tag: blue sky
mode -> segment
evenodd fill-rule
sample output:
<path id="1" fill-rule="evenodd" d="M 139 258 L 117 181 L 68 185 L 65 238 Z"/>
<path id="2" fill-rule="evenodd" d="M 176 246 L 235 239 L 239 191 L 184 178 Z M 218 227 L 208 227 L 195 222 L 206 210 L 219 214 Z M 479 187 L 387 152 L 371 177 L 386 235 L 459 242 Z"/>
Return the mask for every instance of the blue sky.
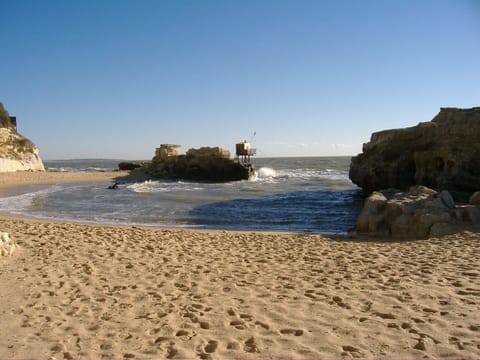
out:
<path id="1" fill-rule="evenodd" d="M 42 159 L 100 158 L 150 159 L 160 143 L 178 143 L 184 152 L 190 147 L 221 146 L 232 151 L 235 143 L 252 137 L 255 131 L 254 146 L 262 156 L 355 155 L 375 130 L 410 126 L 433 119 L 441 107 L 480 107 L 480 0 L 242 0 L 178 0 L 174 1 L 72 0 L 0 0 L 0 41 L 3 47 L 0 62 L 0 100 L 11 114 L 17 116 L 19 131 L 38 145 Z"/>

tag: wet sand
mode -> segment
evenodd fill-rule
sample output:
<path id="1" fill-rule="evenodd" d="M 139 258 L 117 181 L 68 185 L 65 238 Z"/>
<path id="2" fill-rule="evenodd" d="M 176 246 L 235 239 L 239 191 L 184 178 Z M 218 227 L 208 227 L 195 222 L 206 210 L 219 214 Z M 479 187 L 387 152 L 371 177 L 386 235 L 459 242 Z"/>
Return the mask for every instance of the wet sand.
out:
<path id="1" fill-rule="evenodd" d="M 24 219 L 0 215 L 0 231 L 7 231 L 20 247 L 11 256 L 0 259 L 0 358 L 214 358 L 329 358 L 350 357 L 373 358 L 480 358 L 480 234 L 467 233 L 432 239 L 395 242 L 378 239 L 338 239 L 302 234 L 250 232 L 202 231 L 77 224 Z M 11 191 L 12 186 L 65 182 L 113 180 L 117 173 L 28 173 L 0 174 L 0 190 Z"/>

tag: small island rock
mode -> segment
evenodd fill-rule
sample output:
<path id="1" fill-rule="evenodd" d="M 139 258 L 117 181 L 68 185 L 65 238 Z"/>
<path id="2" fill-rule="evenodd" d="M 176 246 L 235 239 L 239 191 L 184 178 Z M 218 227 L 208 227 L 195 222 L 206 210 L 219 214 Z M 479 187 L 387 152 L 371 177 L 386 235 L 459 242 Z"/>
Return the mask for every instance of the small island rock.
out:
<path id="1" fill-rule="evenodd" d="M 154 178 L 169 179 L 178 179 L 215 182 L 222 182 L 248 179 L 254 174 L 254 167 L 250 164 L 243 164 L 235 160 L 230 158 L 230 152 L 219 147 L 204 147 L 197 149 L 189 149 L 185 155 L 179 155 L 179 145 L 163 144 L 161 147 L 156 149 L 156 153 L 151 162 L 143 168 L 145 172 Z"/>

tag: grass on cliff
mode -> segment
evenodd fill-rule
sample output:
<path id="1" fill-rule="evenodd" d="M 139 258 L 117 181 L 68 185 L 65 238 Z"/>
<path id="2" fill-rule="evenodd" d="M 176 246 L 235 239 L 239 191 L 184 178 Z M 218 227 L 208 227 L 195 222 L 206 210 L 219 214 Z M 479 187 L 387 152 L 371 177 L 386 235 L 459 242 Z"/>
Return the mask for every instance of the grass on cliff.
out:
<path id="1" fill-rule="evenodd" d="M 0 127 L 10 128 L 13 127 L 13 126 L 10 120 L 8 111 L 4 108 L 3 104 L 0 101 Z"/>
<path id="2" fill-rule="evenodd" d="M 0 157 L 10 159 L 20 159 L 24 153 L 33 152 L 36 146 L 28 139 L 18 134 L 10 119 L 8 111 L 4 107 L 0 101 Z"/>

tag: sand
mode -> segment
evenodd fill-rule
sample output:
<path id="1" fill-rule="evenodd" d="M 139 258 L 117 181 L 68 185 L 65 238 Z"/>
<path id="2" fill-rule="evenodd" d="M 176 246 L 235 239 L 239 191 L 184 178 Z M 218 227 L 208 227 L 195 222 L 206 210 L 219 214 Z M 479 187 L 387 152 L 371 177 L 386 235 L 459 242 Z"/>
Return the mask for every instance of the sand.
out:
<path id="1" fill-rule="evenodd" d="M 294 358 L 302 359 L 351 357 L 372 358 L 480 358 L 480 234 L 466 233 L 439 238 L 396 242 L 383 239 L 336 239 L 313 235 L 282 233 L 203 231 L 88 225 L 23 219 L 2 215 L 0 219 L 0 231 L 6 231 L 20 246 L 12 256 L 0 258 L 0 358 L 199 358 L 203 359 L 244 358 Z M 24 184 L 35 184 L 37 176 L 55 176 L 31 172 Z M 1 174 L 0 186 L 9 186 L 9 175 Z"/>
<path id="2" fill-rule="evenodd" d="M 95 182 L 104 181 L 108 183 L 113 181 L 116 179 L 128 179 L 129 173 L 125 171 L 115 171 L 113 172 L 22 172 L 0 173 L 0 196 L 5 196 L 28 191 L 28 188 L 59 183 Z"/>

